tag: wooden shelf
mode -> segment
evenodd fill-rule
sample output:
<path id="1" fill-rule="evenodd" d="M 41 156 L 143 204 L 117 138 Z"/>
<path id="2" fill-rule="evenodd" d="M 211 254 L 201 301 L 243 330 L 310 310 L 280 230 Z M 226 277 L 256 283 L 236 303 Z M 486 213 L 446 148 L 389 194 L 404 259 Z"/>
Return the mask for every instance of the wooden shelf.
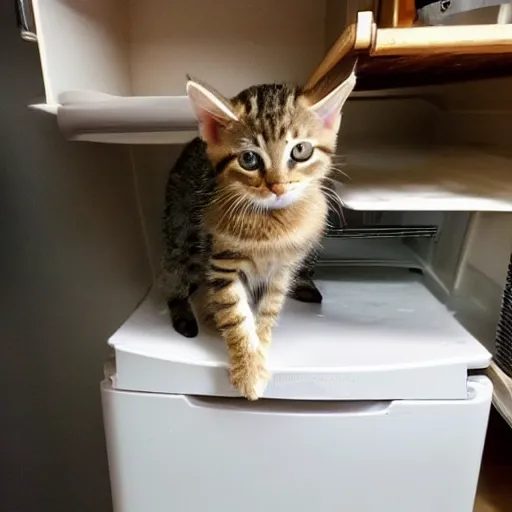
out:
<path id="1" fill-rule="evenodd" d="M 356 90 L 372 90 L 399 87 L 445 83 L 463 80 L 496 77 L 512 75 L 512 25 L 488 25 L 442 26 L 396 28 L 378 28 L 371 12 L 360 12 L 356 23 L 347 27 L 326 55 L 307 82 L 306 88 L 326 87 L 332 88 L 342 81 L 349 68 L 353 67 L 353 62 L 358 58 L 358 80 Z"/>
<path id="2" fill-rule="evenodd" d="M 373 146 L 367 147 L 351 148 L 345 152 L 346 164 L 344 170 L 350 179 L 336 186 L 337 192 L 346 207 L 354 210 L 403 211 L 494 211 L 507 212 L 512 211 L 512 157 L 493 153 L 489 149 L 464 146 L 460 147 L 446 146 Z"/>

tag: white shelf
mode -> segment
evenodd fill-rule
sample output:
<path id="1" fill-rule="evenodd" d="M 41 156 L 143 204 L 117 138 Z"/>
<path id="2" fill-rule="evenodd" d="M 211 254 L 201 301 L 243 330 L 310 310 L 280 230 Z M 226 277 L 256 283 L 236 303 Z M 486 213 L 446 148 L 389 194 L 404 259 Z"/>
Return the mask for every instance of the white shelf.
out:
<path id="1" fill-rule="evenodd" d="M 59 95 L 59 104 L 56 111 L 60 128 L 69 140 L 122 143 L 184 143 L 197 135 L 197 122 L 187 96 L 150 96 L 124 97 L 89 91 L 67 91 Z"/>
<path id="2" fill-rule="evenodd" d="M 470 146 L 457 147 L 449 146 L 373 146 L 369 147 L 350 147 L 342 151 L 346 160 L 343 171 L 351 178 L 343 184 L 337 185 L 337 192 L 347 208 L 366 211 L 496 211 L 507 212 L 512 211 L 512 157 L 493 153 L 489 149 Z"/>
<path id="3" fill-rule="evenodd" d="M 317 0 L 259 0 L 257 9 L 252 9 L 248 24 L 246 5 L 236 0 L 224 0 L 219 3 L 200 1 L 176 2 L 157 0 L 86 0 L 32 0 L 45 90 L 46 104 L 34 106 L 48 112 L 58 112 L 59 123 L 71 139 L 109 142 L 146 143 L 184 142 L 195 135 L 196 123 L 188 113 L 189 106 L 182 107 L 187 74 L 197 76 L 228 96 L 256 83 L 277 82 L 305 83 L 308 75 L 325 52 L 326 4 Z M 91 103 L 62 98 L 74 91 L 98 91 Z M 105 92 L 104 100 L 96 101 Z"/>
<path id="4" fill-rule="evenodd" d="M 360 400 L 367 399 L 465 399 L 467 391 L 467 369 L 487 367 L 490 355 L 471 335 L 460 326 L 449 311 L 423 286 L 418 277 L 400 269 L 389 269 L 385 272 L 365 268 L 364 273 L 331 270 L 316 282 L 324 297 L 323 305 L 314 305 L 288 300 L 270 352 L 269 366 L 273 376 L 265 394 L 267 398 Z M 116 367 L 111 376 L 115 388 L 134 391 L 221 396 L 237 396 L 236 390 L 229 384 L 227 355 L 224 343 L 217 335 L 202 328 L 198 337 L 189 340 L 175 333 L 164 300 L 154 291 L 109 341 L 116 354 Z"/>
<path id="5" fill-rule="evenodd" d="M 116 143 L 141 144 L 166 144 L 187 142 L 198 134 L 197 122 L 188 97 L 184 95 L 168 96 L 124 96 L 104 93 L 93 90 L 68 90 L 58 94 L 54 103 L 43 102 L 31 105 L 34 108 L 57 116 L 60 127 L 66 137 L 71 140 Z M 392 131 L 394 140 L 416 140 L 423 135 L 418 126 L 434 128 L 433 119 L 437 113 L 436 109 L 423 100 L 402 99 L 397 101 L 380 102 L 373 100 L 362 102 L 347 102 L 344 111 L 344 121 L 341 134 L 342 140 L 355 137 L 376 140 L 388 139 Z M 390 115 L 394 115 L 394 124 L 385 123 L 376 119 L 370 126 L 364 121 L 369 116 L 387 119 Z M 416 121 L 412 124 L 410 113 L 413 109 Z"/>

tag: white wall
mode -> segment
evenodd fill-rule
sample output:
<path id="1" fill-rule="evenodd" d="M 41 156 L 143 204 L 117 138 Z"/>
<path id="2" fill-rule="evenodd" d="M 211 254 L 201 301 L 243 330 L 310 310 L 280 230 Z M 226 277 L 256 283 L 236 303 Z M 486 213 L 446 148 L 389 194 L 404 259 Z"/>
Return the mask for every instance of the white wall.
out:
<path id="1" fill-rule="evenodd" d="M 128 150 L 123 147 L 69 143 L 63 140 L 52 117 L 29 111 L 25 105 L 43 91 L 36 45 L 21 41 L 16 26 L 13 1 L 0 3 L 0 264 L 1 276 L 0 361 L 1 407 L 0 468 L 0 511 L 5 512 L 108 512 L 111 508 L 98 385 L 102 377 L 102 362 L 107 352 L 106 340 L 134 308 L 150 283 L 150 272 L 138 218 Z"/>
<path id="2" fill-rule="evenodd" d="M 132 159 L 136 175 L 137 191 L 140 198 L 141 211 L 147 237 L 150 259 L 155 279 L 160 271 L 160 263 L 162 251 L 161 242 L 161 223 L 164 206 L 165 188 L 169 172 L 183 149 L 183 145 L 137 145 L 132 147 Z"/>

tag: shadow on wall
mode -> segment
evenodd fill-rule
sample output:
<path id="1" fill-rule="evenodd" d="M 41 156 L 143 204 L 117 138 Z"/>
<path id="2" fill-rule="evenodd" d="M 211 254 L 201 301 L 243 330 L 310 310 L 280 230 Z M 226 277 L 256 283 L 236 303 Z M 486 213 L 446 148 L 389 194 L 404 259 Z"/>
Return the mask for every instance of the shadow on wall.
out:
<path id="1" fill-rule="evenodd" d="M 160 264 L 162 252 L 161 239 L 161 221 L 164 208 L 165 189 L 169 172 L 183 149 L 183 145 L 141 145 L 132 147 L 133 161 L 137 184 L 137 188 L 148 245 L 149 255 L 155 279 L 160 272 Z"/>
<path id="2" fill-rule="evenodd" d="M 37 45 L 21 41 L 17 28 L 13 2 L 0 2 L 0 160 L 1 276 L 2 290 L 0 348 L 0 380 L 2 387 L 2 433 L 0 445 L 0 510 L 7 512 L 70 512 L 108 512 L 111 506 L 98 385 L 102 377 L 102 362 L 107 352 L 106 339 L 125 319 L 144 295 L 152 279 L 137 211 L 129 151 L 127 147 L 65 142 L 52 116 L 27 110 L 26 105 L 43 94 Z"/>

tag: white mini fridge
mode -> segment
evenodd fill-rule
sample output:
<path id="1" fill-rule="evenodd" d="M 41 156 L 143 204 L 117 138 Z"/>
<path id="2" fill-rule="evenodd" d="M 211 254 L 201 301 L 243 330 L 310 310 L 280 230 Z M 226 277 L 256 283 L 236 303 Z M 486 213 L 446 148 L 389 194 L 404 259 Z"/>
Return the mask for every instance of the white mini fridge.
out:
<path id="1" fill-rule="evenodd" d="M 321 306 L 288 301 L 268 361 L 273 377 L 263 399 L 254 403 L 238 397 L 229 383 L 226 352 L 221 339 L 203 330 L 196 339 L 185 339 L 172 330 L 165 303 L 155 290 L 110 340 L 116 362 L 107 365 L 102 394 L 114 506 L 117 512 L 219 511 L 274 512 L 291 510 L 299 512 L 321 511 L 466 512 L 472 511 L 492 394 L 492 383 L 480 373 L 488 364 L 490 355 L 425 288 L 421 277 L 404 269 L 378 270 L 331 269 L 319 272 L 318 285 L 325 298 Z"/>

